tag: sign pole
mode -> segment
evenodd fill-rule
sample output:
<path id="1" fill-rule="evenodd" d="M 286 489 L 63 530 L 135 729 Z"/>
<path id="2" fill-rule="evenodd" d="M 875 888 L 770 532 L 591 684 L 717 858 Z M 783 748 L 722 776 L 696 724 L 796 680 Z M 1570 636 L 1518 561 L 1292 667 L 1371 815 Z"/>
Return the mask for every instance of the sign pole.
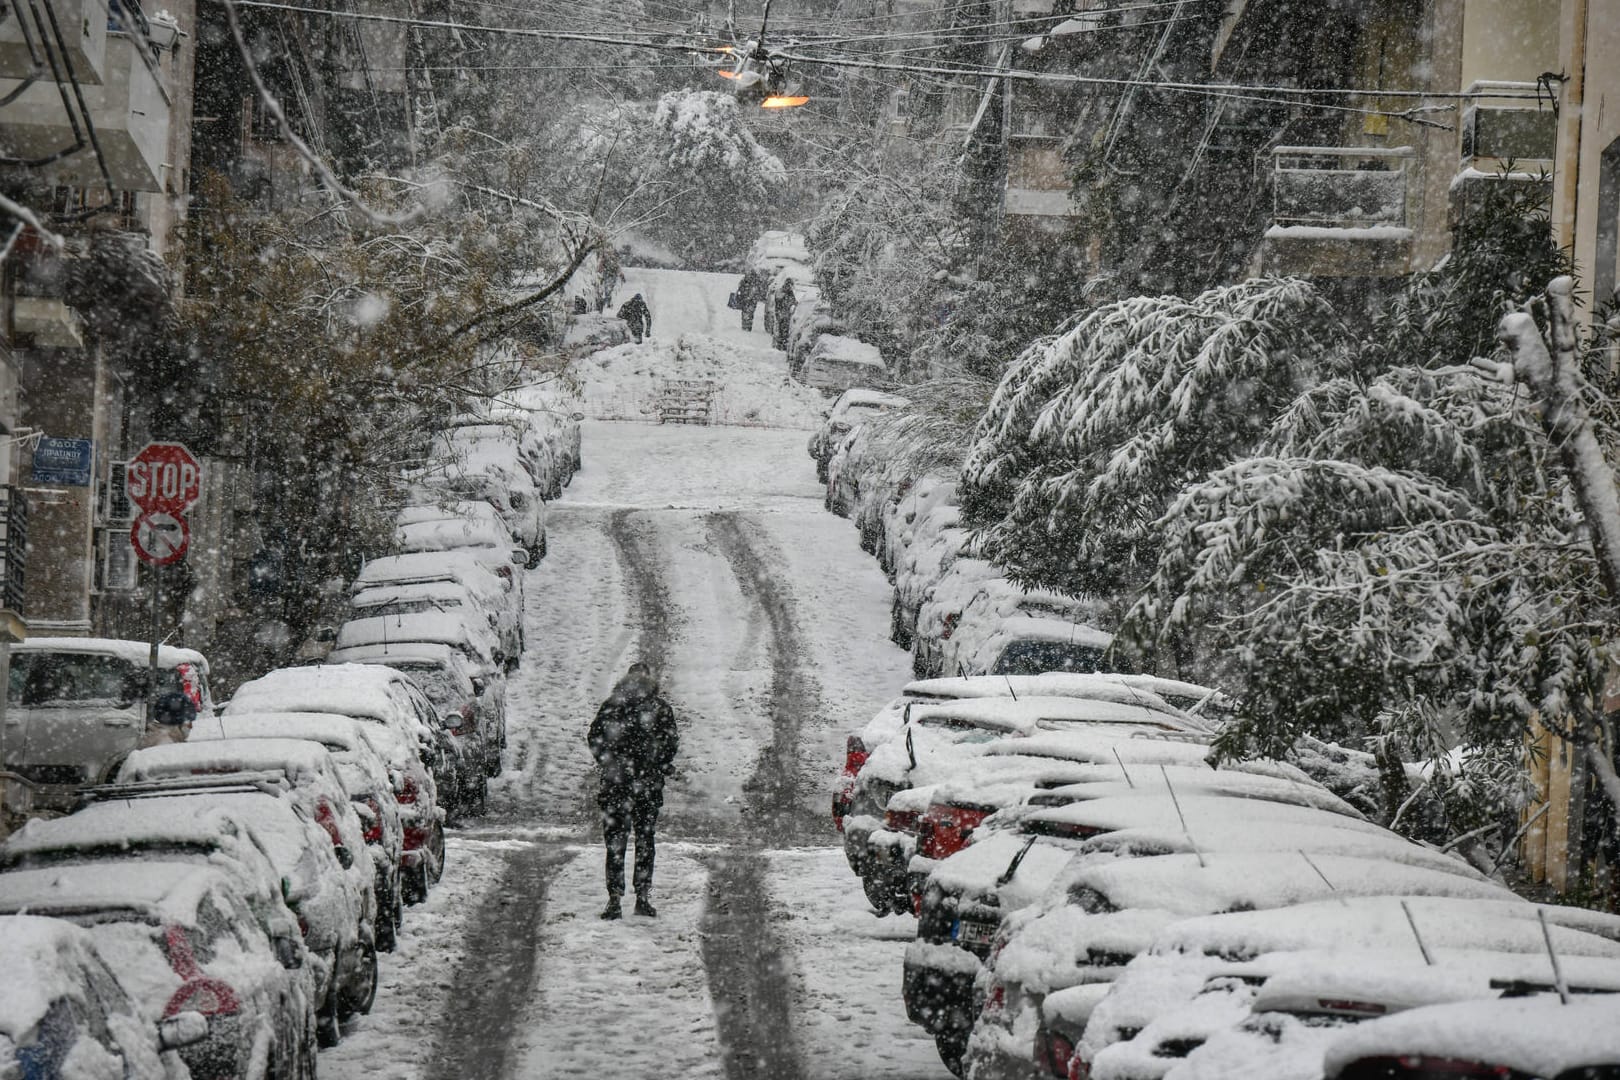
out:
<path id="1" fill-rule="evenodd" d="M 159 657 L 161 638 L 161 579 L 164 566 L 153 563 L 150 567 L 151 575 L 151 639 L 149 657 L 149 676 L 147 692 L 147 723 L 155 726 L 157 719 Z"/>

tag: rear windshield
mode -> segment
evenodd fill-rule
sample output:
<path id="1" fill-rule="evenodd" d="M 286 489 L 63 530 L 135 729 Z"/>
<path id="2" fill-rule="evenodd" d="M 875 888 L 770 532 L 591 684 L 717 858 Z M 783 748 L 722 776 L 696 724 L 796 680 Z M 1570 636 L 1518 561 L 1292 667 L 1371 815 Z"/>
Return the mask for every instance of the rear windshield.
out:
<path id="1" fill-rule="evenodd" d="M 457 598 L 440 599 L 400 600 L 372 605 L 357 606 L 358 610 L 368 617 L 417 614 L 438 611 L 458 610 L 463 606 L 461 600 Z"/>
<path id="2" fill-rule="evenodd" d="M 92 653 L 16 652 L 11 655 L 7 697 L 7 705 L 23 707 L 45 707 L 95 704 L 128 705 L 144 697 L 146 668 L 117 657 Z M 171 669 L 161 669 L 159 673 L 159 693 L 182 691 L 198 708 L 202 706 L 201 674 L 190 663 Z"/>
<path id="3" fill-rule="evenodd" d="M 388 665 L 411 677 L 436 706 L 454 705 L 459 707 L 463 703 L 464 691 L 450 673 L 436 665 L 399 662 Z"/>
<path id="4" fill-rule="evenodd" d="M 1104 653 L 1102 649 L 1092 646 L 1059 642 L 1023 641 L 1009 644 L 1001 653 L 990 673 L 994 675 L 1036 675 L 1049 672 L 1091 673 L 1101 670 Z"/>

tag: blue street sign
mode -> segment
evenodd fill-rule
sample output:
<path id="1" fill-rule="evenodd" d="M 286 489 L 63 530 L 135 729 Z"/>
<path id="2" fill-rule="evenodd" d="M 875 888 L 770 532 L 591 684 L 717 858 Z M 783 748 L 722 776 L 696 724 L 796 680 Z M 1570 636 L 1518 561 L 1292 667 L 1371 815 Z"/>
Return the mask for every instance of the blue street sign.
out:
<path id="1" fill-rule="evenodd" d="M 83 439 L 42 437 L 36 445 L 33 454 L 32 482 L 36 484 L 64 486 L 90 486 L 93 468 L 93 440 Z"/>

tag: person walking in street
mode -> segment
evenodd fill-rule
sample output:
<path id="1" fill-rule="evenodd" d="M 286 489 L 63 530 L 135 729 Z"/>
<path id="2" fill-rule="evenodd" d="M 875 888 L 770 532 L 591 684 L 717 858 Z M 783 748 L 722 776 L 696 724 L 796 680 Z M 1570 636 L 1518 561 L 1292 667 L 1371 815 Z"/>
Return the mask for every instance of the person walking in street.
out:
<path id="1" fill-rule="evenodd" d="M 742 277 L 737 290 L 738 305 L 741 316 L 741 329 L 751 332 L 758 304 L 765 298 L 768 283 L 763 272 L 757 268 L 750 268 Z"/>
<path id="2" fill-rule="evenodd" d="M 637 293 L 618 309 L 618 317 L 627 323 L 636 343 L 641 343 L 645 334 L 650 337 L 651 325 L 651 316 L 650 311 L 641 293 Z"/>
<path id="3" fill-rule="evenodd" d="M 796 303 L 796 295 L 792 279 L 786 279 L 777 295 L 773 312 L 773 344 L 778 350 L 787 351 L 790 323 Z"/>
<path id="4" fill-rule="evenodd" d="M 650 898 L 655 855 L 654 833 L 663 798 L 664 780 L 671 774 L 678 747 L 678 733 L 673 709 L 659 693 L 659 683 L 647 663 L 634 663 L 600 707 L 588 731 L 587 742 L 600 771 L 598 798 L 606 850 L 606 877 L 608 903 L 600 918 L 620 919 L 624 880 L 624 864 L 629 837 L 633 831 L 636 846 L 633 879 L 636 916 L 657 917 Z"/>

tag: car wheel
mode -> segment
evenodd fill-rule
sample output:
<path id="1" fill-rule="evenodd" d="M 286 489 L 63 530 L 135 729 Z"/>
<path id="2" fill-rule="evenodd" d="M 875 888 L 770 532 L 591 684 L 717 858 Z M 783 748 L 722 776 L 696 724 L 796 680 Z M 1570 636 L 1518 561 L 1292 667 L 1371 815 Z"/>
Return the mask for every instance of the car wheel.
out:
<path id="1" fill-rule="evenodd" d="M 440 822 L 435 827 L 433 847 L 436 858 L 431 861 L 427 874 L 429 884 L 437 883 L 442 877 L 445 852 L 445 842 L 443 826 Z"/>
<path id="2" fill-rule="evenodd" d="M 426 900 L 428 888 L 425 859 L 423 864 L 408 870 L 402 880 L 403 903 L 410 905 L 416 905 Z"/>
<path id="3" fill-rule="evenodd" d="M 472 796 L 468 801 L 468 813 L 473 816 L 482 816 L 486 814 L 487 807 L 488 771 L 487 766 L 484 770 L 480 770 Z"/>
<path id="4" fill-rule="evenodd" d="M 889 914 L 892 909 L 892 891 L 884 881 L 879 878 L 868 876 L 862 876 L 863 889 L 868 900 L 874 910 L 880 917 Z"/>
<path id="5" fill-rule="evenodd" d="M 388 901 L 384 909 L 379 911 L 375 937 L 376 951 L 393 953 L 397 944 L 397 932 L 399 925 L 398 900 L 391 897 L 379 897 L 380 907 L 384 899 Z"/>
<path id="6" fill-rule="evenodd" d="M 912 664 L 913 676 L 918 679 L 924 679 L 928 677 L 928 666 L 919 644 L 914 642 L 912 657 Z"/>
<path id="7" fill-rule="evenodd" d="M 953 1029 L 935 1035 L 936 1049 L 942 1061 L 953 1076 L 961 1077 L 963 1073 L 963 1060 L 967 1047 L 969 1032 Z"/>
<path id="8" fill-rule="evenodd" d="M 362 947 L 362 955 L 361 960 L 363 981 L 359 989 L 351 994 L 343 996 L 341 1014 L 345 1019 L 354 1015 L 370 1013 L 375 1000 L 379 979 L 378 950 L 369 943 L 364 943 Z"/>
<path id="9" fill-rule="evenodd" d="M 487 755 L 485 763 L 485 776 L 490 777 L 496 777 L 502 774 L 504 768 L 503 757 L 498 748 L 494 753 Z M 504 746 L 504 736 L 498 746 Z"/>
<path id="10" fill-rule="evenodd" d="M 527 569 L 531 570 L 538 567 L 544 555 L 544 551 L 543 546 L 538 544 L 528 549 L 528 559 L 525 565 Z"/>
<path id="11" fill-rule="evenodd" d="M 322 1048 L 335 1047 L 341 1039 L 341 1026 L 339 1006 L 338 980 L 335 973 L 326 998 L 317 1017 L 316 1028 L 317 1045 Z"/>
<path id="12" fill-rule="evenodd" d="M 816 472 L 818 482 L 824 484 L 827 482 L 828 474 L 827 463 L 818 458 Z"/>

